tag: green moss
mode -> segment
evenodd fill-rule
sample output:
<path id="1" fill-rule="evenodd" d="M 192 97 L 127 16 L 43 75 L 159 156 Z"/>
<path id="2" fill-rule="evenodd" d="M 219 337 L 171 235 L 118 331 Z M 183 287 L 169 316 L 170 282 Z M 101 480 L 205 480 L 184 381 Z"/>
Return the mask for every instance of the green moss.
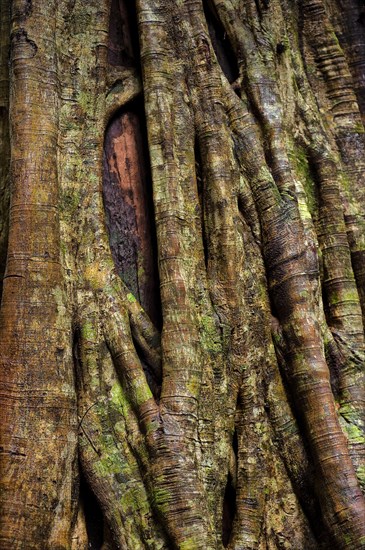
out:
<path id="1" fill-rule="evenodd" d="M 299 201 L 299 206 L 304 217 L 312 216 L 315 214 L 317 207 L 317 201 L 315 183 L 310 168 L 306 152 L 304 148 L 296 144 L 292 143 L 291 146 L 291 150 L 289 156 L 292 161 L 295 170 L 303 187 L 305 195 L 305 203 Z"/>
<path id="2" fill-rule="evenodd" d="M 348 302 L 357 303 L 359 302 L 359 298 L 357 289 L 354 287 L 355 288 L 345 289 L 341 290 L 341 292 L 333 292 L 330 298 L 330 302 L 333 306 L 334 305 L 338 303 Z"/>
<path id="3" fill-rule="evenodd" d="M 352 183 L 349 177 L 345 172 L 341 172 L 340 175 L 340 183 L 343 190 L 348 193 L 351 192 L 352 187 Z"/>
<path id="4" fill-rule="evenodd" d="M 255 425 L 254 430 L 257 434 L 261 435 L 265 433 L 265 428 L 263 424 L 259 422 L 256 422 Z"/>
<path id="5" fill-rule="evenodd" d="M 154 488 L 153 493 L 153 500 L 156 505 L 161 512 L 163 513 L 167 513 L 169 509 L 170 505 L 170 501 L 172 501 L 170 493 L 168 490 L 160 488 L 156 487 L 158 488 Z"/>
<path id="6" fill-rule="evenodd" d="M 120 383 L 116 382 L 112 387 L 110 391 L 110 400 L 113 408 L 117 410 L 122 415 L 126 422 L 128 421 L 128 418 L 131 413 L 131 405 Z M 114 427 L 115 431 L 121 433 L 125 430 L 124 423 L 122 422 L 117 422 Z"/>
<path id="7" fill-rule="evenodd" d="M 182 542 L 180 546 L 180 550 L 195 550 L 196 546 L 196 539 L 193 537 L 189 537 L 189 538 Z"/>
<path id="8" fill-rule="evenodd" d="M 222 346 L 219 335 L 217 333 L 217 329 L 214 320 L 211 316 L 207 315 L 202 315 L 200 318 L 201 325 L 200 332 L 200 337 L 202 348 L 207 351 L 211 353 L 218 353 L 222 352 Z"/>
<path id="9" fill-rule="evenodd" d="M 145 514 L 149 512 L 149 504 L 146 498 L 146 494 L 139 487 L 134 484 L 129 483 L 125 483 L 123 487 L 123 494 L 121 498 L 121 503 L 124 509 L 128 510 L 128 512 L 133 513 L 139 511 Z"/>
<path id="10" fill-rule="evenodd" d="M 81 199 L 81 195 L 79 191 L 72 191 L 74 192 L 68 191 L 70 192 L 65 193 L 60 196 L 60 201 L 59 203 L 61 211 L 62 211 L 69 214 L 73 214 L 80 204 Z"/>
<path id="11" fill-rule="evenodd" d="M 95 328 L 92 322 L 88 321 L 82 325 L 81 330 L 81 334 L 82 338 L 88 341 L 95 341 L 96 339 L 96 333 Z"/>
<path id="12" fill-rule="evenodd" d="M 105 477 L 113 476 L 117 475 L 117 478 L 124 479 L 126 474 L 125 469 L 128 468 L 128 464 L 126 464 L 120 451 L 116 445 L 113 436 L 109 434 L 105 434 L 100 437 L 100 441 L 98 441 L 98 447 L 100 450 L 100 459 L 95 461 L 95 469 L 100 476 Z M 102 418 L 104 415 L 102 412 L 101 414 Z"/>
<path id="13" fill-rule="evenodd" d="M 192 395 L 197 396 L 198 396 L 200 387 L 200 377 L 194 376 L 193 375 L 187 384 L 187 388 Z"/>
<path id="14" fill-rule="evenodd" d="M 340 411 L 340 416 L 339 418 L 341 426 L 343 430 L 347 435 L 350 445 L 356 445 L 363 446 L 365 443 L 365 435 L 361 429 L 353 422 L 349 421 L 352 419 L 356 422 L 356 417 L 355 413 L 348 404 L 341 406 Z M 365 488 L 365 466 L 360 465 L 356 471 L 357 477 L 361 486 Z"/>
<path id="15" fill-rule="evenodd" d="M 365 133 L 365 129 L 363 124 L 361 122 L 357 122 L 354 126 L 354 133 L 363 134 Z"/>
<path id="16" fill-rule="evenodd" d="M 120 457 L 110 455 L 110 448 L 109 453 L 101 459 L 95 463 L 95 469 L 97 473 L 104 477 L 108 476 L 112 474 L 119 474 L 121 469 Z"/>
<path id="17" fill-rule="evenodd" d="M 137 301 L 135 297 L 132 293 L 128 293 L 127 296 L 128 301 L 131 303 L 133 303 Z"/>
<path id="18" fill-rule="evenodd" d="M 133 383 L 133 389 L 132 387 L 133 395 L 133 401 L 139 406 L 147 401 L 152 398 L 152 394 L 150 389 L 144 378 L 141 377 L 140 379 L 135 379 Z"/>
<path id="19" fill-rule="evenodd" d="M 351 423 L 346 423 L 345 426 L 344 426 L 350 442 L 353 444 L 365 444 L 365 437 L 361 429 L 357 426 Z"/>
<path id="20" fill-rule="evenodd" d="M 78 102 L 79 104 L 86 113 L 90 107 L 91 104 L 92 106 L 92 96 L 89 94 L 84 92 L 80 92 L 78 95 Z"/>
<path id="21" fill-rule="evenodd" d="M 341 403 L 341 404 L 339 412 L 341 416 L 340 419 L 344 420 L 348 423 L 357 424 L 356 420 L 357 420 L 355 411 L 354 410 L 350 403 L 346 402 L 347 403 Z"/>
<path id="22" fill-rule="evenodd" d="M 122 406 L 123 407 L 126 400 L 121 386 L 119 383 L 115 383 L 112 387 L 110 394 L 111 402 L 116 405 L 118 406 Z"/>

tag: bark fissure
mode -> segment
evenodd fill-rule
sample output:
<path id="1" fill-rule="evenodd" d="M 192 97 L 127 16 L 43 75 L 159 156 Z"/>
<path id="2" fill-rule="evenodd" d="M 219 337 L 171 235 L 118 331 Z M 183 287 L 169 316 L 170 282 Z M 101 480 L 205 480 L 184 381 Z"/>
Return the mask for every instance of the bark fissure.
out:
<path id="1" fill-rule="evenodd" d="M 9 44 L 10 24 L 10 7 L 7 1 L 4 0 L 1 4 L 0 21 L 0 34 L 1 38 L 0 45 L 0 159 L 1 157 L 0 166 L 0 304 L 2 295 L 3 281 L 6 265 L 7 247 L 8 239 L 9 205 L 10 200 L 9 177 L 10 149 L 9 120 L 9 74 L 8 65 L 10 42 Z"/>
<path id="2" fill-rule="evenodd" d="M 156 256 L 156 240 L 153 220 L 154 216 L 148 154 L 145 141 L 142 131 L 144 122 L 140 114 L 142 105 L 138 103 L 116 114 L 107 127 L 105 139 L 103 167 L 103 196 L 112 255 L 119 274 L 133 295 L 140 303 L 157 326 L 161 326 L 161 307 L 159 297 L 159 283 Z"/>

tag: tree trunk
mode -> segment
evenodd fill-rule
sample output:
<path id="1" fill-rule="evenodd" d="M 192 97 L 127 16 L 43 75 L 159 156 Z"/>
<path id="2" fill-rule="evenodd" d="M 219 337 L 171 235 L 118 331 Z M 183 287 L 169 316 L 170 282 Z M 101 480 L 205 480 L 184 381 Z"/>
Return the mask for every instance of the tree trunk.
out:
<path id="1" fill-rule="evenodd" d="M 0 316 L 1 516 L 0 549 L 223 549 L 362 549 L 365 545 L 364 319 L 365 315 L 365 269 L 364 12 L 358 0 L 178 0 L 110 0 L 83 2 L 79 0 L 1 0 L 0 32 L 0 274 L 3 279 Z"/>

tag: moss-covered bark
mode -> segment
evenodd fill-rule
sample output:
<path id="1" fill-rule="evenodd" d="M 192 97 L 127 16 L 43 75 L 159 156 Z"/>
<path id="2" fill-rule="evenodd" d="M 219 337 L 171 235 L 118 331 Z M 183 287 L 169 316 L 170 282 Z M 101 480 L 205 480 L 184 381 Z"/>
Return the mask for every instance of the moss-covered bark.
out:
<path id="1" fill-rule="evenodd" d="M 346 1 L 343 14 L 335 2 L 271 0 L 191 0 L 96 1 L 26 2 L 1 3 L 0 97 L 1 105 L 0 267 L 6 263 L 1 309 L 2 530 L 0 548 L 86 549 L 89 544 L 101 547 L 92 533 L 83 491 L 78 497 L 79 470 L 97 499 L 103 521 L 103 548 L 258 549 L 363 548 L 365 507 L 363 495 L 365 446 L 364 425 L 364 139 L 360 40 L 357 30 L 349 30 L 346 13 L 357 7 Z M 10 133 L 6 126 L 10 98 Z M 6 60 L 10 44 L 10 72 Z"/>

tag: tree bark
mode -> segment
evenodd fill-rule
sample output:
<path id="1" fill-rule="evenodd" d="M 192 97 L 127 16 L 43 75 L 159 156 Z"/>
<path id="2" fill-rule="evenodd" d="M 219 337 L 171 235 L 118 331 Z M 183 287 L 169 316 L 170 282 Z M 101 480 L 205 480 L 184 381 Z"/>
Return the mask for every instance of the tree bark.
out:
<path id="1" fill-rule="evenodd" d="M 191 0 L 83 1 L 2 0 L 0 24 L 0 272 L 3 288 L 0 314 L 1 386 L 1 549 L 144 549 L 362 549 L 365 544 L 364 324 L 365 306 L 364 55 L 361 38 L 363 14 L 359 3 L 316 0 Z"/>

